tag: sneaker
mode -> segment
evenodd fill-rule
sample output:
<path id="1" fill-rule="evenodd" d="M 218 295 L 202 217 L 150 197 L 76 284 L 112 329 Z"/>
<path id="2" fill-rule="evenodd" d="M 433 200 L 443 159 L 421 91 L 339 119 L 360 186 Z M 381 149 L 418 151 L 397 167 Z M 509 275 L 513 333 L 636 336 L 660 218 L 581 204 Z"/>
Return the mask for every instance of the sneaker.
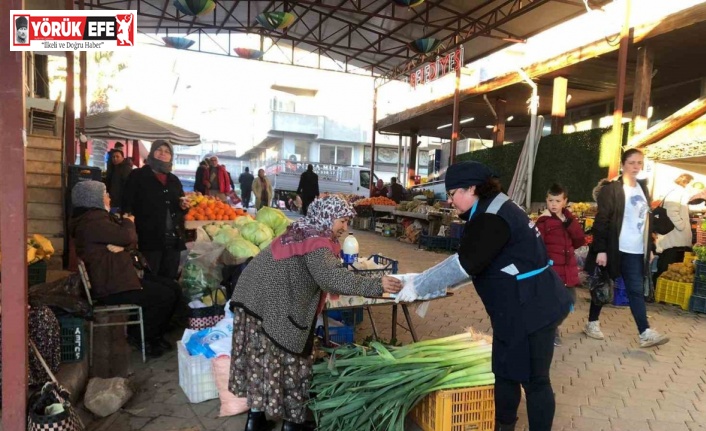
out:
<path id="1" fill-rule="evenodd" d="M 586 324 L 583 331 L 588 337 L 599 340 L 604 340 L 605 337 L 601 330 L 599 321 L 595 321 L 591 322 L 589 320 Z"/>
<path id="2" fill-rule="evenodd" d="M 639 336 L 640 340 L 640 347 L 645 348 L 649 347 L 656 346 L 667 343 L 669 341 L 669 337 L 663 334 L 661 334 L 655 330 L 648 328 Z"/>
<path id="3" fill-rule="evenodd" d="M 562 345 L 561 336 L 555 336 L 554 342 L 554 346 L 557 347 L 563 346 Z"/>

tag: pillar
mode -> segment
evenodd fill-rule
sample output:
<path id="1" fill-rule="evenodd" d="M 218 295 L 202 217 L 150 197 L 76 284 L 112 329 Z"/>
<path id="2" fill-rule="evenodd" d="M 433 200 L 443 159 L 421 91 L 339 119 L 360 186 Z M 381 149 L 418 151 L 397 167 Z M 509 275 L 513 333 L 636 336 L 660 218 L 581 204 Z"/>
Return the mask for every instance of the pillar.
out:
<path id="1" fill-rule="evenodd" d="M 648 110 L 650 105 L 652 73 L 653 71 L 654 55 L 652 50 L 647 46 L 643 46 L 638 48 L 633 100 L 632 111 L 632 116 L 634 124 L 633 130 L 635 134 L 639 134 L 647 129 L 649 121 L 648 116 Z"/>
<path id="2" fill-rule="evenodd" d="M 551 135 L 558 135 L 563 133 L 564 122 L 566 111 L 567 90 L 568 84 L 568 80 L 563 77 L 556 77 L 553 82 L 552 118 L 551 129 Z"/>

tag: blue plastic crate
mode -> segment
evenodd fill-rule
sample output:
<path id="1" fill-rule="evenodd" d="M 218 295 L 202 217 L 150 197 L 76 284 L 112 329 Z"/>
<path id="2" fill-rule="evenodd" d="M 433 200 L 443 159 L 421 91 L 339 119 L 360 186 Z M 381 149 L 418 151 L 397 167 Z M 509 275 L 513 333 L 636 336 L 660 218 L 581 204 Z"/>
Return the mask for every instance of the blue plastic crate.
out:
<path id="1" fill-rule="evenodd" d="M 462 237 L 464 228 L 465 227 L 465 223 L 457 223 L 455 222 L 450 224 L 450 237 L 459 239 Z"/>
<path id="2" fill-rule="evenodd" d="M 378 254 L 374 254 L 369 257 L 370 260 L 372 258 L 375 264 L 382 265 L 384 266 L 382 268 L 366 270 L 357 269 L 349 264 L 346 267 L 357 274 L 374 278 L 379 278 L 386 275 L 397 274 L 398 270 L 398 261 Z"/>
<path id="3" fill-rule="evenodd" d="M 358 309 L 342 310 L 338 310 L 326 311 L 326 315 L 331 319 L 336 320 L 345 324 L 349 326 L 354 326 L 361 323 L 363 319 L 363 308 L 356 308 Z"/>
<path id="4" fill-rule="evenodd" d="M 620 278 L 616 279 L 614 291 L 613 305 L 618 306 L 628 306 L 629 302 L 626 288 L 622 277 L 618 277 Z"/>
<path id="5" fill-rule="evenodd" d="M 349 344 L 354 342 L 354 328 L 351 326 L 329 326 L 329 341 L 336 344 L 340 345 L 345 344 Z M 318 337 L 323 338 L 324 332 L 323 326 L 318 326 L 316 333 Z"/>
<path id="6" fill-rule="evenodd" d="M 689 302 L 689 311 L 701 313 L 706 313 L 706 296 L 692 295 Z"/>
<path id="7" fill-rule="evenodd" d="M 421 235 L 419 241 L 418 248 L 424 248 L 427 250 L 437 250 L 456 251 L 461 243 L 459 238 L 425 235 Z"/>

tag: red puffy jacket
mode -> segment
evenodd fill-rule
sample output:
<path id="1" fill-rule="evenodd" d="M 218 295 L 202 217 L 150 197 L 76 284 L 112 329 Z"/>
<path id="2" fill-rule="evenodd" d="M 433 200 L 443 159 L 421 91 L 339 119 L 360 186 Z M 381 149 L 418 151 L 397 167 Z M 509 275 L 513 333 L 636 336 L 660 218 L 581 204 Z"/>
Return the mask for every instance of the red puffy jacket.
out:
<path id="1" fill-rule="evenodd" d="M 536 223 L 545 244 L 549 258 L 553 261 L 553 267 L 556 272 L 568 287 L 573 287 L 579 285 L 578 267 L 574 251 L 585 244 L 585 236 L 582 227 L 571 212 L 567 209 L 563 209 L 563 214 L 566 218 L 567 222 L 563 222 L 556 216 L 552 214 L 547 210 L 540 216 Z"/>

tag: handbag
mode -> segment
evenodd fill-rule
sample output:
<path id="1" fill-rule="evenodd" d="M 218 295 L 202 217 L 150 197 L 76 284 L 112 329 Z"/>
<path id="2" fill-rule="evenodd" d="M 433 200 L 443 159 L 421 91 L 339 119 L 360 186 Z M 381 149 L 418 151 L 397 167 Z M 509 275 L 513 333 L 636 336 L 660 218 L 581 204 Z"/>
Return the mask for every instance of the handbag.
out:
<path id="1" fill-rule="evenodd" d="M 30 344 L 34 353 L 46 370 L 52 381 L 46 383 L 41 390 L 41 394 L 37 400 L 33 402 L 28 413 L 27 426 L 27 431 L 85 431 L 85 427 L 80 418 L 71 405 L 69 398 L 69 392 L 60 385 L 46 363 L 32 340 L 30 340 Z"/>
<path id="2" fill-rule="evenodd" d="M 217 305 L 217 295 L 219 291 L 224 294 L 223 290 L 220 287 L 211 291 L 210 296 L 213 304 L 210 306 L 199 308 L 189 308 L 189 312 L 187 322 L 187 329 L 199 330 L 212 327 L 225 317 L 224 305 Z"/>
<path id="3" fill-rule="evenodd" d="M 612 303 L 614 295 L 614 280 L 612 280 L 606 268 L 597 265 L 592 275 L 589 276 L 589 287 L 592 303 L 600 306 Z"/>
<path id="4" fill-rule="evenodd" d="M 666 210 L 663 206 L 666 198 L 669 194 L 668 192 L 667 194 L 658 207 L 653 209 L 650 214 L 651 227 L 653 232 L 661 235 L 665 235 L 674 230 L 675 226 L 669 217 Z"/>

